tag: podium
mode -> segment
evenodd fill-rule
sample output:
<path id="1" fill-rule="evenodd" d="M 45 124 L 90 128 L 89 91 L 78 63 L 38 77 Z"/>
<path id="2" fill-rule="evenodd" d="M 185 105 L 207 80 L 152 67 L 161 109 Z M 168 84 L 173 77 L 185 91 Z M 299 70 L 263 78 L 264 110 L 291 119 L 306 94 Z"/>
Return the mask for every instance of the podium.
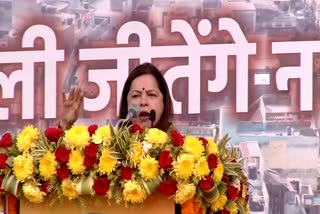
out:
<path id="1" fill-rule="evenodd" d="M 78 199 L 70 200 L 64 196 L 62 203 L 56 206 L 49 208 L 41 204 L 34 204 L 27 201 L 27 199 L 23 198 L 20 201 L 19 213 L 22 214 L 142 214 L 140 213 L 147 214 L 175 214 L 175 204 L 173 199 L 169 199 L 168 196 L 163 195 L 158 192 L 154 192 L 153 194 L 149 195 L 143 204 L 132 205 L 128 205 L 126 208 L 123 203 L 121 204 L 108 204 L 106 199 L 103 200 L 103 204 L 95 207 L 95 200 L 98 199 L 94 196 L 88 196 L 84 199 L 88 199 L 85 203 L 90 206 L 82 209 L 80 205 L 76 200 Z"/>

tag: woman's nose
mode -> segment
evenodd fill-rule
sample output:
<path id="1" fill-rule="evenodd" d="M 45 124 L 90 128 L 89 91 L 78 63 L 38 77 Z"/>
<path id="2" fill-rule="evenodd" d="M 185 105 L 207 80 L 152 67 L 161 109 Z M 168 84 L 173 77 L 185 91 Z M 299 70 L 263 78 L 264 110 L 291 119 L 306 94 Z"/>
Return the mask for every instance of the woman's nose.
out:
<path id="1" fill-rule="evenodd" d="M 146 106 L 148 104 L 147 99 L 147 98 L 146 94 L 142 94 L 141 97 L 141 101 L 140 105 L 142 106 Z"/>

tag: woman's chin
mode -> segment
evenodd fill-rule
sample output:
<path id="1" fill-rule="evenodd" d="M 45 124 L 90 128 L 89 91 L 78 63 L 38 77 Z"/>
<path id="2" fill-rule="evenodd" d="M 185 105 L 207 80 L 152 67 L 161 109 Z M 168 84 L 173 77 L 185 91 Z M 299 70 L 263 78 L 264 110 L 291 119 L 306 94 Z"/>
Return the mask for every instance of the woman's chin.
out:
<path id="1" fill-rule="evenodd" d="M 142 122 L 140 126 L 144 129 L 147 128 L 151 128 L 151 122 Z"/>

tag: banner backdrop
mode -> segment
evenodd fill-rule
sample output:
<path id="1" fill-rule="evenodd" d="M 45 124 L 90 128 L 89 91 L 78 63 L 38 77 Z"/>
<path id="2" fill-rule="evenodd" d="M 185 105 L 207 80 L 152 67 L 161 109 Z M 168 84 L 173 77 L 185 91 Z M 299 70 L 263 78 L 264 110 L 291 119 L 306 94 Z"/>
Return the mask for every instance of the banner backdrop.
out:
<path id="1" fill-rule="evenodd" d="M 319 176 L 320 80 L 320 38 L 318 1 L 286 0 L 236 0 L 184 0 L 178 1 L 150 0 L 0 0 L 0 135 L 9 132 L 16 133 L 26 125 L 33 124 L 43 130 L 53 125 L 61 112 L 62 92 L 68 93 L 72 87 L 80 86 L 84 93 L 84 99 L 78 124 L 106 124 L 108 120 L 116 123 L 121 92 L 127 76 L 134 67 L 143 62 L 152 62 L 161 70 L 167 82 L 173 99 L 175 116 L 174 125 L 183 133 L 198 136 L 214 136 L 218 131 L 220 136 L 227 134 L 231 136 L 230 145 L 238 146 L 246 159 L 244 164 L 250 181 L 250 199 L 251 213 L 320 213 Z"/>

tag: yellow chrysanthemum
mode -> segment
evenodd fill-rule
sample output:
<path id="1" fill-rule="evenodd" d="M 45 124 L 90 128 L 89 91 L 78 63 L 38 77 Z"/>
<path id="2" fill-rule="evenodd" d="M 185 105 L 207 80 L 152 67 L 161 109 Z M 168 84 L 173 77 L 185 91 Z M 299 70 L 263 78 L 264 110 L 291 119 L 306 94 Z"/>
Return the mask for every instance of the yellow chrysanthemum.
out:
<path id="1" fill-rule="evenodd" d="M 179 183 L 177 189 L 175 199 L 176 203 L 181 204 L 183 204 L 189 200 L 193 198 L 196 192 L 196 188 L 194 184 L 189 184 Z"/>
<path id="2" fill-rule="evenodd" d="M 37 187 L 36 183 L 31 181 L 24 183 L 22 188 L 24 196 L 31 202 L 34 203 L 42 203 L 44 200 L 45 193 L 41 191 L 39 187 Z"/>
<path id="3" fill-rule="evenodd" d="M 99 163 L 99 168 L 98 170 L 101 175 L 105 174 L 110 175 L 110 173 L 114 171 L 116 167 L 118 162 L 117 159 L 114 158 L 110 156 L 108 148 L 104 148 L 102 151 L 102 152 Z"/>
<path id="4" fill-rule="evenodd" d="M 72 150 L 71 153 L 70 158 L 68 163 L 68 167 L 69 167 L 72 173 L 72 174 L 77 175 L 82 174 L 85 170 L 85 166 L 83 165 L 84 161 L 84 157 L 83 156 L 79 150 Z"/>
<path id="5" fill-rule="evenodd" d="M 197 160 L 201 157 L 205 150 L 202 143 L 198 138 L 191 136 L 186 136 L 184 141 L 183 148 L 185 152 L 192 154 L 195 158 Z"/>
<path id="6" fill-rule="evenodd" d="M 207 152 L 208 155 L 214 153 L 212 154 L 218 155 L 219 153 L 218 147 L 216 143 L 210 138 L 206 138 L 208 142 L 208 144 L 206 148 Z"/>
<path id="7" fill-rule="evenodd" d="M 141 203 L 146 199 L 147 195 L 145 190 L 143 186 L 136 181 L 131 181 L 131 180 L 127 182 L 126 182 L 124 186 L 123 195 L 124 195 L 124 199 L 126 202 L 135 203 Z"/>
<path id="8" fill-rule="evenodd" d="M 131 148 L 134 152 L 130 157 L 131 157 L 131 161 L 135 167 L 139 164 L 142 158 L 143 152 L 143 147 L 141 143 L 137 143 L 139 144 L 135 144 L 130 146 Z"/>
<path id="9" fill-rule="evenodd" d="M 224 195 L 219 195 L 219 196 L 216 201 L 214 201 L 211 205 L 211 209 L 215 212 L 216 212 L 223 209 L 223 208 L 227 201 L 227 196 L 223 194 Z"/>
<path id="10" fill-rule="evenodd" d="M 242 182 L 242 193 L 241 197 L 244 198 L 246 198 L 247 192 L 247 188 L 248 188 L 246 183 Z"/>
<path id="11" fill-rule="evenodd" d="M 150 143 L 152 143 L 156 145 L 157 146 L 161 146 L 165 144 L 168 140 L 169 139 L 167 133 L 160 130 L 156 128 L 150 128 L 145 136 L 144 140 Z"/>
<path id="12" fill-rule="evenodd" d="M 249 203 L 248 203 L 245 208 L 245 214 L 249 214 L 250 212 L 250 208 Z"/>
<path id="13" fill-rule="evenodd" d="M 193 155 L 187 154 L 183 154 L 179 156 L 178 155 L 177 161 L 174 161 L 173 166 L 174 166 L 174 170 L 176 173 L 177 178 L 182 179 L 187 179 L 192 175 L 194 166 L 194 159 Z"/>
<path id="14" fill-rule="evenodd" d="M 70 200 L 77 198 L 78 196 L 76 189 L 76 183 L 71 181 L 70 179 L 67 179 L 63 180 L 62 184 L 61 188 L 62 186 L 62 192 L 64 196 L 68 197 L 69 201 Z"/>
<path id="15" fill-rule="evenodd" d="M 152 157 L 148 156 L 145 158 L 141 159 L 139 166 L 140 173 L 143 179 L 148 180 L 153 180 L 157 177 L 159 170 L 159 165 L 157 160 L 154 159 L 156 158 L 150 158 Z"/>
<path id="16" fill-rule="evenodd" d="M 226 208 L 230 213 L 231 214 L 237 214 L 238 212 L 238 208 L 237 203 L 233 202 L 231 202 L 229 201 L 226 206 Z"/>
<path id="17" fill-rule="evenodd" d="M 43 179 L 45 180 L 49 180 L 52 176 L 56 174 L 57 163 L 56 159 L 55 154 L 49 151 L 41 158 L 39 166 L 40 175 L 45 178 Z"/>
<path id="18" fill-rule="evenodd" d="M 40 133 L 38 129 L 33 127 L 32 125 L 25 127 L 24 129 L 17 137 L 17 146 L 20 152 L 26 152 L 30 150 L 34 150 L 36 147 L 37 142 L 39 138 Z"/>
<path id="19" fill-rule="evenodd" d="M 201 157 L 196 163 L 194 169 L 193 174 L 200 179 L 209 174 L 210 172 L 208 165 L 208 163 L 205 157 Z"/>
<path id="20" fill-rule="evenodd" d="M 221 180 L 223 176 L 224 171 L 224 167 L 222 163 L 219 162 L 217 166 L 218 167 L 214 169 L 214 181 L 215 183 L 219 183 Z"/>
<path id="21" fill-rule="evenodd" d="M 99 144 L 103 143 L 103 145 L 109 145 L 112 139 L 111 131 L 110 126 L 111 125 L 106 125 L 101 127 L 100 127 L 96 130 L 94 135 L 92 136 L 92 140 L 95 144 Z"/>
<path id="22" fill-rule="evenodd" d="M 33 161 L 33 157 L 29 154 L 25 153 L 22 155 L 20 155 L 14 158 L 13 161 L 13 172 L 18 181 L 22 182 L 26 180 L 27 179 L 31 178 L 34 170 Z"/>
<path id="23" fill-rule="evenodd" d="M 65 136 L 64 139 L 66 143 L 66 145 L 70 148 L 83 148 L 89 144 L 91 139 L 90 135 L 86 126 L 82 125 L 79 126 L 75 125 L 73 127 L 65 132 Z"/>

